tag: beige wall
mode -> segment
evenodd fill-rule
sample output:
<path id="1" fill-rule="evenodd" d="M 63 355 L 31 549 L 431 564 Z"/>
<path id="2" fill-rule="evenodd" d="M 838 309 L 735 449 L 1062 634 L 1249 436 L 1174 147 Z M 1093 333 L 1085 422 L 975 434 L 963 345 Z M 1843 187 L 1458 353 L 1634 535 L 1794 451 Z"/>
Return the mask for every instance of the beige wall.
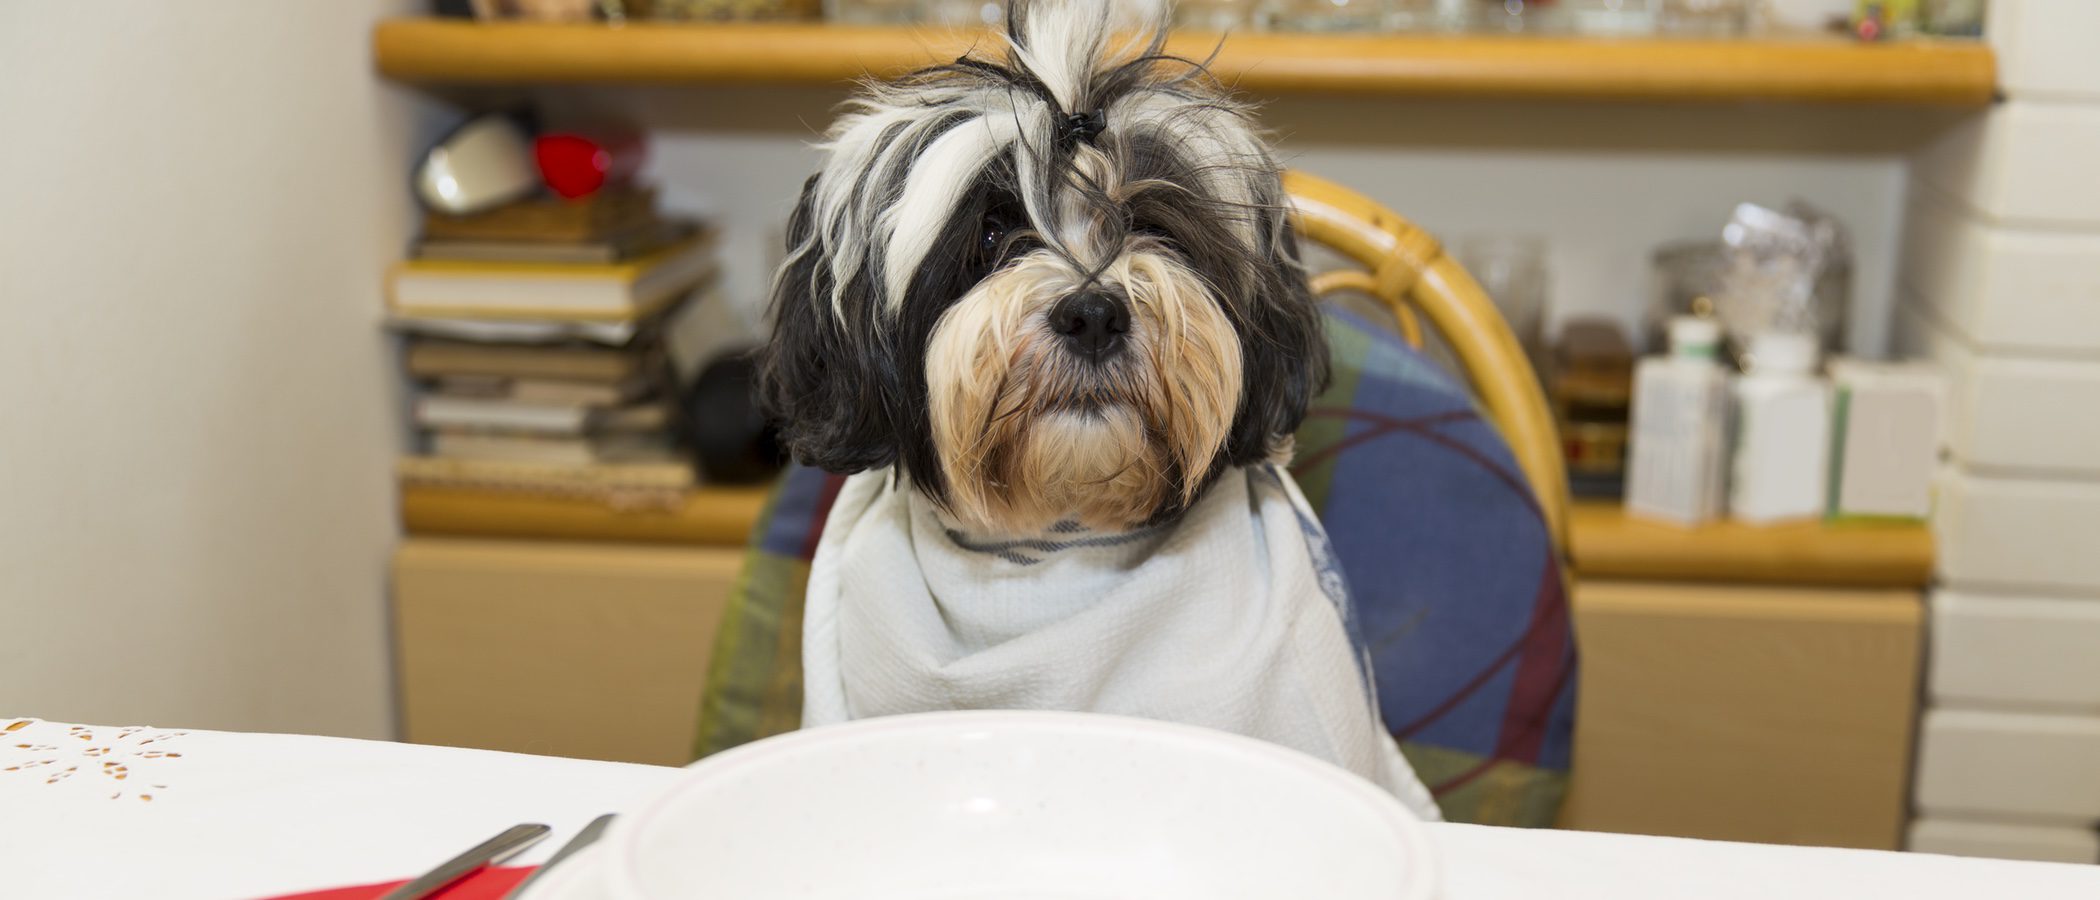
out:
<path id="1" fill-rule="evenodd" d="M 399 438 L 390 345 L 377 328 L 379 275 L 409 228 L 404 169 L 416 118 L 410 101 L 371 78 L 367 45 L 370 19 L 408 2 L 193 2 L 0 3 L 0 521 L 0 712 L 69 720 L 380 736 L 392 733 L 383 597 L 385 553 L 394 537 L 388 462 Z"/>

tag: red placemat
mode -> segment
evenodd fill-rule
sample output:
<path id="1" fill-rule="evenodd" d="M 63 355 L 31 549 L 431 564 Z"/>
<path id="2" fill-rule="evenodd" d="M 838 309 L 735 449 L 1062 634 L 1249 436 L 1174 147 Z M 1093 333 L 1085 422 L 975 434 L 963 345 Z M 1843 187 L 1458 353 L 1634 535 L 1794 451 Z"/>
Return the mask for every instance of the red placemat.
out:
<path id="1" fill-rule="evenodd" d="M 536 866 L 500 867 L 484 869 L 449 887 L 435 896 L 439 900 L 499 900 L 534 871 Z M 391 882 L 331 889 L 276 897 L 268 900 L 373 900 L 406 883 L 408 878 Z"/>

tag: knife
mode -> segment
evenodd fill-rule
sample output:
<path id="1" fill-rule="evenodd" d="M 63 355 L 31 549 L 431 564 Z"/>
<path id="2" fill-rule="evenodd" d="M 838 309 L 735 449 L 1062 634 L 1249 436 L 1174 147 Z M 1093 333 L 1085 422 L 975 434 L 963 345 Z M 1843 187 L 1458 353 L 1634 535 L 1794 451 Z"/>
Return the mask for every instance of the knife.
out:
<path id="1" fill-rule="evenodd" d="M 545 837 L 552 830 L 545 824 L 519 824 L 447 861 L 418 878 L 383 896 L 380 900 L 422 900 L 483 869 L 507 859 Z"/>
<path id="2" fill-rule="evenodd" d="M 526 891 L 532 884 L 570 856 L 596 842 L 614 818 L 614 814 L 606 814 L 598 817 L 586 825 L 567 843 L 504 896 L 503 900 L 517 900 L 526 896 Z"/>

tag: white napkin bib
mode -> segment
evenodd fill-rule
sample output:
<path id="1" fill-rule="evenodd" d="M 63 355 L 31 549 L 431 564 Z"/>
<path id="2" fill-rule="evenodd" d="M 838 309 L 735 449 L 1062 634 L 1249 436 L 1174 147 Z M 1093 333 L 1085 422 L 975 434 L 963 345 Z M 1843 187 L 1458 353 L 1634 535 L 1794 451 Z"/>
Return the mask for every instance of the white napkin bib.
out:
<path id="1" fill-rule="evenodd" d="M 804 628 L 805 726 L 876 716 L 954 709 L 1041 709 L 1110 713 L 1186 723 L 1257 737 L 1330 761 L 1384 786 L 1425 819 L 1440 819 L 1434 802 L 1381 724 L 1363 656 L 1345 625 L 1346 586 L 1322 530 L 1289 475 L 1264 465 L 1227 471 L 1185 515 L 1170 525 L 1120 533 L 1091 532 L 1069 522 L 1033 538 L 981 538 L 960 532 L 928 501 L 886 470 L 855 475 L 843 487 L 828 518 L 808 585 Z"/>

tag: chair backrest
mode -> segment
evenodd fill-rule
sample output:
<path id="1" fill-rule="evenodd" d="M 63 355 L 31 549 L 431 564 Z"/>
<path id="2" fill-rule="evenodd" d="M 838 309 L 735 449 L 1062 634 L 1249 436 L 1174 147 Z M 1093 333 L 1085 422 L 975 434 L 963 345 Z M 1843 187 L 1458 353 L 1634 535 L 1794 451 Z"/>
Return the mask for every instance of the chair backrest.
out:
<path id="1" fill-rule="evenodd" d="M 1418 348 L 1424 343 L 1421 320 L 1425 319 L 1453 353 L 1483 411 L 1506 442 L 1533 491 L 1556 549 L 1566 554 L 1568 490 L 1563 449 L 1544 393 L 1523 349 L 1484 291 L 1434 237 L 1380 204 L 1339 185 L 1299 171 L 1289 171 L 1283 181 L 1295 207 L 1294 221 L 1301 237 L 1327 247 L 1363 267 L 1319 273 L 1312 280 L 1313 291 L 1322 296 L 1345 291 L 1363 292 L 1385 304 L 1398 322 L 1403 338 Z"/>

